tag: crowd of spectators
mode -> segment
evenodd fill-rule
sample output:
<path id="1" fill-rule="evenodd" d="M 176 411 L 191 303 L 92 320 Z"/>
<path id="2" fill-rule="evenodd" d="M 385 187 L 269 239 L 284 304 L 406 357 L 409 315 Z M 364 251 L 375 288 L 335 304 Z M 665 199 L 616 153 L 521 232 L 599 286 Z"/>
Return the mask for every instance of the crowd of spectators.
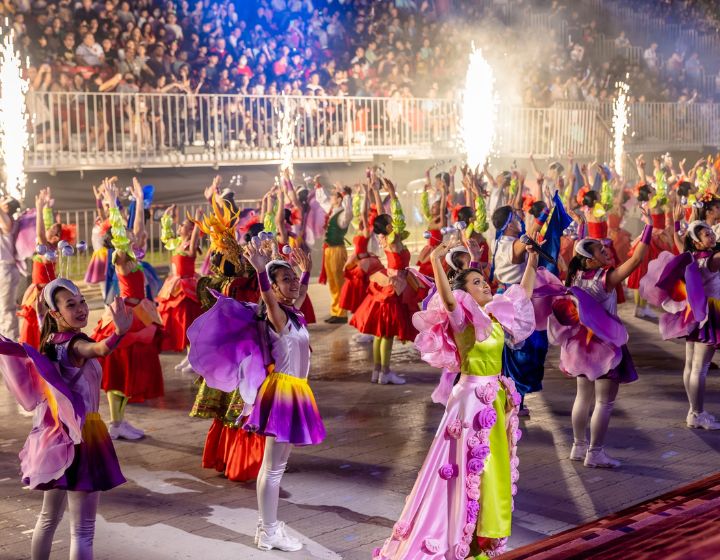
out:
<path id="1" fill-rule="evenodd" d="M 594 48 L 599 36 L 616 28 L 604 20 L 602 28 L 577 2 L 529 2 L 521 0 L 462 2 L 447 0 L 246 0 L 242 2 L 197 0 L 2 0 L 1 14 L 9 17 L 22 49 L 33 65 L 32 77 L 44 74 L 38 86 L 53 91 L 88 91 L 271 94 L 278 93 L 324 95 L 428 97 L 447 96 L 461 79 L 469 42 L 457 38 L 474 37 L 490 58 L 507 64 L 509 44 L 517 44 L 513 68 L 522 67 L 514 94 L 529 106 L 546 106 L 558 100 L 598 102 L 612 97 L 616 80 L 629 76 L 632 94 L 638 99 L 669 101 L 698 100 L 698 83 L 704 72 L 699 55 L 680 48 L 662 60 L 656 44 L 646 46 L 642 61 L 629 62 L 623 51 L 633 45 L 633 38 L 622 31 L 615 38 L 616 57 Z M 701 16 L 711 29 L 719 2 L 698 0 L 647 2 L 633 0 L 634 5 L 647 7 L 659 17 L 688 21 Z M 553 19 L 567 21 L 567 37 L 545 29 L 528 41 L 527 20 L 519 16 L 531 9 L 544 9 Z"/>

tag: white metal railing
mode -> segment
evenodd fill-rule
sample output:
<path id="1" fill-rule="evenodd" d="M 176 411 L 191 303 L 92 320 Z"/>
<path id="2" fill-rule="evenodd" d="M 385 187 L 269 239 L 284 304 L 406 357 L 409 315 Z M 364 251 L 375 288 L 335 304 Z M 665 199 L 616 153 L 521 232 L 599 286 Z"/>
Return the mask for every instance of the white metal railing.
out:
<path id="1" fill-rule="evenodd" d="M 247 163 L 275 163 L 279 161 L 277 106 L 283 101 L 278 96 L 198 96 L 195 100 L 184 95 L 31 93 L 27 96 L 32 117 L 32 140 L 27 159 L 29 171 L 187 166 L 214 166 Z M 368 98 L 328 98 L 302 97 L 290 99 L 298 106 L 294 157 L 296 162 L 347 161 L 368 161 L 375 154 L 385 154 L 404 159 L 435 159 L 458 155 L 458 104 L 449 100 Z M 597 121 L 598 114 L 608 125 L 612 112 L 611 103 L 558 103 L 549 108 L 499 107 L 495 152 L 500 156 L 518 157 L 530 152 L 551 158 L 572 151 L 580 157 L 603 157 L 607 142 L 605 129 Z M 701 145 L 720 145 L 720 104 L 637 103 L 632 106 L 631 126 L 632 142 L 664 143 L 672 149 Z"/>
<path id="2" fill-rule="evenodd" d="M 281 155 L 277 139 L 278 116 L 275 109 L 283 102 L 281 97 L 208 95 L 191 97 L 182 95 L 95 93 L 35 93 L 28 94 L 29 112 L 32 116 L 32 139 L 27 162 L 29 171 L 218 165 L 248 162 L 268 163 L 278 161 Z M 295 160 L 300 162 L 369 160 L 373 154 L 384 153 L 407 159 L 430 159 L 457 154 L 458 112 L 455 101 L 428 99 L 290 97 L 297 107 Z M 579 154 L 592 155 L 596 140 L 592 108 L 584 107 L 567 112 L 556 109 L 527 109 L 516 107 L 500 107 L 498 139 L 499 155 L 514 155 L 532 151 L 550 156 L 572 149 Z"/>
<path id="3" fill-rule="evenodd" d="M 655 146 L 659 149 L 695 149 L 699 146 L 720 146 L 720 104 L 702 103 L 635 103 L 630 106 L 629 145 Z M 555 107 L 566 109 L 579 109 L 590 106 L 595 107 L 602 120 L 609 125 L 612 119 L 613 108 L 611 102 L 598 103 L 566 102 L 556 102 Z"/>
<path id="4" fill-rule="evenodd" d="M 277 141 L 279 124 L 278 110 L 287 102 L 297 109 L 295 158 L 300 161 L 316 161 L 365 159 L 374 153 L 389 153 L 409 157 L 430 157 L 456 138 L 456 114 L 454 101 L 416 98 L 306 97 L 282 97 L 274 96 L 31 92 L 28 96 L 28 105 L 32 120 L 32 140 L 27 166 L 32 170 L 53 170 L 91 168 L 191 165 L 221 165 L 230 163 L 279 160 L 281 151 Z"/>

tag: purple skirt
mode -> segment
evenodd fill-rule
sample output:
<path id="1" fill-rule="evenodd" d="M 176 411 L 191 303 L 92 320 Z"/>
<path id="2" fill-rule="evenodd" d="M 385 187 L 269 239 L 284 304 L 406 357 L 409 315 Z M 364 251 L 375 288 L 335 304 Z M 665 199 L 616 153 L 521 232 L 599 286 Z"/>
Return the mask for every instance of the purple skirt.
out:
<path id="1" fill-rule="evenodd" d="M 109 490 L 125 482 L 113 444 L 106 427 L 98 413 L 87 413 L 82 430 L 82 442 L 75 446 L 75 453 L 74 460 L 61 477 L 56 480 L 36 486 L 36 489 L 44 490 L 57 489 L 88 492 Z M 27 485 L 30 480 L 23 480 Z"/>
<path id="2" fill-rule="evenodd" d="M 630 383 L 635 381 L 639 378 L 629 351 L 627 345 L 623 345 L 621 348 L 622 357 L 620 363 L 614 368 L 608 371 L 608 373 L 600 377 L 600 379 L 610 379 L 622 384 Z"/>
<path id="3" fill-rule="evenodd" d="M 289 443 L 299 446 L 320 444 L 327 434 L 313 394 L 306 379 L 301 379 L 294 376 L 278 372 L 272 372 L 266 378 L 259 390 L 253 411 L 243 427 L 247 430 L 269 437 L 275 437 L 278 442 Z"/>
<path id="4" fill-rule="evenodd" d="M 95 251 L 92 256 L 85 275 L 84 280 L 87 284 L 95 284 L 105 282 L 107 271 L 107 249 L 100 249 L 102 250 Z"/>
<path id="5" fill-rule="evenodd" d="M 720 346 L 720 300 L 713 298 L 708 298 L 707 303 L 707 307 L 708 313 L 706 321 L 700 326 L 695 328 L 687 337 L 688 341 L 704 343 L 709 345 Z"/>

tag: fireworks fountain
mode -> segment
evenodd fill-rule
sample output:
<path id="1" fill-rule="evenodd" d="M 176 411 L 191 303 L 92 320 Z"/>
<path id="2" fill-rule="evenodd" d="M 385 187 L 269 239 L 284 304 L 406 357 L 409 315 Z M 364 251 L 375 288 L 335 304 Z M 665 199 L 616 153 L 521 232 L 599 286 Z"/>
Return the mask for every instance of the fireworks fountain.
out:
<path id="1" fill-rule="evenodd" d="M 460 128 L 462 146 L 467 158 L 468 165 L 474 169 L 479 165 L 483 165 L 492 152 L 495 136 L 498 102 L 494 89 L 495 80 L 492 69 L 480 50 L 475 48 L 473 44 L 466 76 L 465 86 L 462 96 L 462 108 Z"/>
<path id="2" fill-rule="evenodd" d="M 20 60 L 15 48 L 12 30 L 5 35 L 0 44 L 0 158 L 2 162 L 5 194 L 22 201 L 24 197 L 27 178 L 24 167 L 24 158 L 28 143 L 27 118 L 25 96 L 28 90 L 28 83 L 23 77 Z"/>
<path id="3" fill-rule="evenodd" d="M 282 104 L 277 110 L 277 114 L 279 122 L 278 133 L 278 143 L 280 147 L 280 152 L 281 160 L 280 169 L 281 173 L 287 169 L 291 178 L 293 175 L 293 155 L 295 140 L 295 135 L 297 120 L 297 113 L 295 101 L 283 95 Z"/>
<path id="4" fill-rule="evenodd" d="M 615 170 L 620 177 L 624 176 L 623 171 L 623 164 L 625 139 L 629 126 L 629 119 L 630 115 L 628 101 L 628 96 L 629 86 L 624 82 L 619 82 L 616 84 L 617 90 L 617 95 L 613 103 L 612 131 L 613 133 L 613 145 L 612 145 Z"/>

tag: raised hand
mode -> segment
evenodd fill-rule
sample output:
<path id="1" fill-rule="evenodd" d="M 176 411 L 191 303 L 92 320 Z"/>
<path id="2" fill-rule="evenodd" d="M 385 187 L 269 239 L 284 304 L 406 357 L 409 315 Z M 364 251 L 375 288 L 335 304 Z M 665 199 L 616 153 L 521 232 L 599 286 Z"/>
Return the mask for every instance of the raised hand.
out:
<path id="1" fill-rule="evenodd" d="M 448 244 L 443 242 L 433 249 L 430 255 L 431 260 L 443 259 L 449 251 L 450 247 Z"/>
<path id="2" fill-rule="evenodd" d="M 137 177 L 133 177 L 132 191 L 133 197 L 137 200 L 142 200 L 144 197 L 143 189 Z"/>
<path id="3" fill-rule="evenodd" d="M 253 241 L 252 241 L 244 246 L 244 256 L 258 273 L 265 271 L 265 267 L 269 261 L 268 257 L 257 247 Z"/>
<path id="4" fill-rule="evenodd" d="M 110 310 L 115 328 L 116 334 L 121 335 L 125 334 L 130 328 L 133 322 L 133 311 L 127 307 L 123 299 L 117 296 L 110 306 Z"/>
<path id="5" fill-rule="evenodd" d="M 476 240 L 472 238 L 465 239 L 465 244 L 470 254 L 472 261 L 480 261 L 484 252 L 485 248 L 484 246 L 481 247 Z"/>
<path id="6" fill-rule="evenodd" d="M 294 248 L 291 254 L 291 260 L 300 267 L 301 272 L 311 272 L 312 264 L 310 254 L 299 248 Z"/>

